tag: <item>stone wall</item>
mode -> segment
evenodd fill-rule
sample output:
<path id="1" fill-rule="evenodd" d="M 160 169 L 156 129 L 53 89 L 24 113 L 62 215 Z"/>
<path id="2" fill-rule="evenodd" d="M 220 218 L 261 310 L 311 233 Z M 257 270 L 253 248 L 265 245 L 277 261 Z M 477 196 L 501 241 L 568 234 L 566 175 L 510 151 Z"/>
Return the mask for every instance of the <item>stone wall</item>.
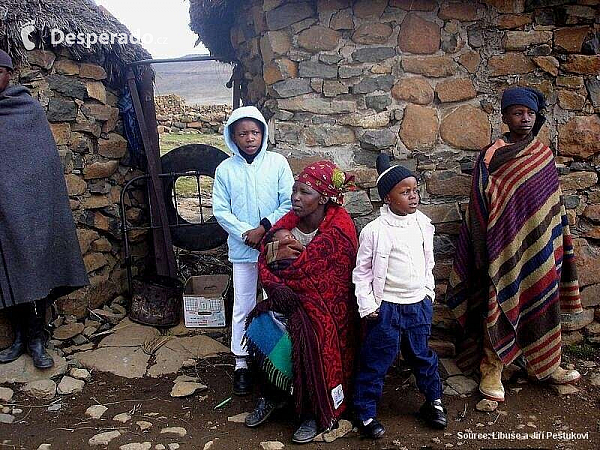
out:
<path id="1" fill-rule="evenodd" d="M 207 134 L 222 133 L 224 123 L 232 110 L 231 106 L 225 105 L 186 105 L 185 99 L 174 94 L 168 94 L 170 95 L 156 96 L 155 101 L 159 133 L 182 132 Z"/>
<path id="2" fill-rule="evenodd" d="M 274 148 L 287 155 L 296 171 L 312 159 L 325 157 L 356 173 L 361 191 L 350 194 L 348 206 L 360 226 L 374 218 L 379 200 L 375 188 L 374 162 L 379 151 L 390 152 L 422 177 L 422 210 L 433 219 L 436 229 L 435 245 L 437 290 L 441 301 L 436 304 L 435 332 L 439 338 L 450 338 L 450 314 L 443 302 L 456 236 L 470 186 L 469 172 L 479 149 L 503 132 L 498 101 L 503 90 L 511 85 L 534 86 L 548 95 L 548 122 L 539 136 L 555 150 L 576 247 L 585 313 L 576 317 L 565 318 L 565 342 L 579 342 L 586 335 L 591 342 L 600 342 L 600 323 L 592 321 L 600 316 L 600 188 L 597 177 L 600 160 L 600 65 L 599 46 L 600 23 L 599 0 L 497 0 L 461 2 L 430 0 L 330 0 L 308 1 L 256 0 L 242 4 L 231 32 L 231 41 L 245 69 L 245 100 L 262 108 L 274 129 Z M 452 344 L 436 342 L 441 354 L 452 354 Z"/>
<path id="3" fill-rule="evenodd" d="M 29 67 L 17 67 L 14 81 L 26 86 L 46 110 L 51 129 L 63 164 L 70 204 L 77 227 L 77 232 L 84 261 L 90 279 L 91 285 L 58 300 L 57 307 L 60 314 L 71 316 L 71 320 L 82 319 L 88 312 L 110 302 L 126 289 L 126 284 L 120 225 L 119 201 L 122 187 L 130 178 L 142 174 L 127 165 L 127 142 L 123 137 L 122 124 L 117 106 L 118 93 L 106 85 L 107 74 L 102 66 L 91 63 L 73 61 L 63 54 L 50 51 L 34 50 L 28 53 Z M 126 199 L 129 205 L 128 216 L 132 221 L 141 220 L 144 215 L 141 193 L 137 190 L 134 197 Z M 133 244 L 133 252 L 139 256 L 147 255 L 148 249 L 145 243 Z M 0 339 L 7 341 L 10 337 L 5 326 L 1 326 Z M 144 240 L 138 235 L 137 242 Z"/>

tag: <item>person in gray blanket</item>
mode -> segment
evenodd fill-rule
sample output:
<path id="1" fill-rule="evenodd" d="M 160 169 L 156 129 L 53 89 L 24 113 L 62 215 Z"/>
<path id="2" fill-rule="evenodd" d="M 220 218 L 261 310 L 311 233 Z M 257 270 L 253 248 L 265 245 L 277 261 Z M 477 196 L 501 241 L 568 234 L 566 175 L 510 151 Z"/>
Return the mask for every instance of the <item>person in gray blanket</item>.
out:
<path id="1" fill-rule="evenodd" d="M 0 48 L 0 309 L 4 310 L 13 328 L 15 339 L 11 346 L 0 352 L 0 364 L 13 361 L 26 352 L 31 355 L 35 368 L 46 369 L 54 365 L 53 358 L 45 350 L 46 339 L 44 325 L 46 306 L 55 299 L 89 283 L 83 261 L 71 212 L 61 161 L 43 108 L 24 86 L 8 85 L 14 69 L 11 57 Z"/>

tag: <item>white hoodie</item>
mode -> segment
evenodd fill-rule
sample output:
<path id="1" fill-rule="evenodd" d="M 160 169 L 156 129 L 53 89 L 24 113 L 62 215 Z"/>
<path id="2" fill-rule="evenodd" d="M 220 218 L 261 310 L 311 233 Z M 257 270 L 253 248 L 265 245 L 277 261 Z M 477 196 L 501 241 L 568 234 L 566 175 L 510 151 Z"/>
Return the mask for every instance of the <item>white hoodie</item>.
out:
<path id="1" fill-rule="evenodd" d="M 268 129 L 266 121 L 258 109 L 251 105 L 234 110 L 227 122 L 223 132 L 225 141 L 233 155 L 221 163 L 216 170 L 212 199 L 214 215 L 219 223 L 228 233 L 229 258 L 231 262 L 257 262 L 259 251 L 244 244 L 242 237 L 243 233 L 259 226 L 261 219 L 267 218 L 273 226 L 281 217 L 291 209 L 291 192 L 294 181 L 291 169 L 284 156 L 266 150 L 268 139 Z M 261 149 L 250 165 L 240 154 L 240 150 L 230 136 L 230 125 L 242 118 L 253 118 L 263 123 L 263 133 Z"/>

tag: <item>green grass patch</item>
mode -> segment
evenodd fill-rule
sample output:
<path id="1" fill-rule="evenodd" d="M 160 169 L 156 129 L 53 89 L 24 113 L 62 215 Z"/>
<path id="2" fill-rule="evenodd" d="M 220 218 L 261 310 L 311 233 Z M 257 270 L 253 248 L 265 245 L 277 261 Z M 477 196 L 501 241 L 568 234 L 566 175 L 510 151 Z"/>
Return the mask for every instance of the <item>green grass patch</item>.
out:
<path id="1" fill-rule="evenodd" d="M 597 354 L 598 349 L 592 345 L 585 343 L 580 344 L 573 344 L 565 346 L 563 350 L 566 354 L 585 360 L 594 360 Z"/>

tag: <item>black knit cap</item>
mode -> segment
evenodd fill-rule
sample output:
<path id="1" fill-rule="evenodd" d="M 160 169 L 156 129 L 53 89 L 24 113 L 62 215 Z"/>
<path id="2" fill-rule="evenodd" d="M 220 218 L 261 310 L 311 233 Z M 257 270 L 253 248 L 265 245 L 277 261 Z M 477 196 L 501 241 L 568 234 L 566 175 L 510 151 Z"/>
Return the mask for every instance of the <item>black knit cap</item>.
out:
<path id="1" fill-rule="evenodd" d="M 4 67 L 10 69 L 11 71 L 14 70 L 14 69 L 11 57 L 6 52 L 1 49 L 0 50 L 0 67 Z"/>
<path id="2" fill-rule="evenodd" d="M 377 180 L 377 187 L 381 199 L 384 200 L 385 198 L 394 187 L 397 184 L 406 178 L 413 177 L 417 178 L 411 171 L 404 167 L 399 165 L 391 165 L 390 156 L 382 152 L 378 157 L 376 162 L 376 166 L 379 176 Z"/>

